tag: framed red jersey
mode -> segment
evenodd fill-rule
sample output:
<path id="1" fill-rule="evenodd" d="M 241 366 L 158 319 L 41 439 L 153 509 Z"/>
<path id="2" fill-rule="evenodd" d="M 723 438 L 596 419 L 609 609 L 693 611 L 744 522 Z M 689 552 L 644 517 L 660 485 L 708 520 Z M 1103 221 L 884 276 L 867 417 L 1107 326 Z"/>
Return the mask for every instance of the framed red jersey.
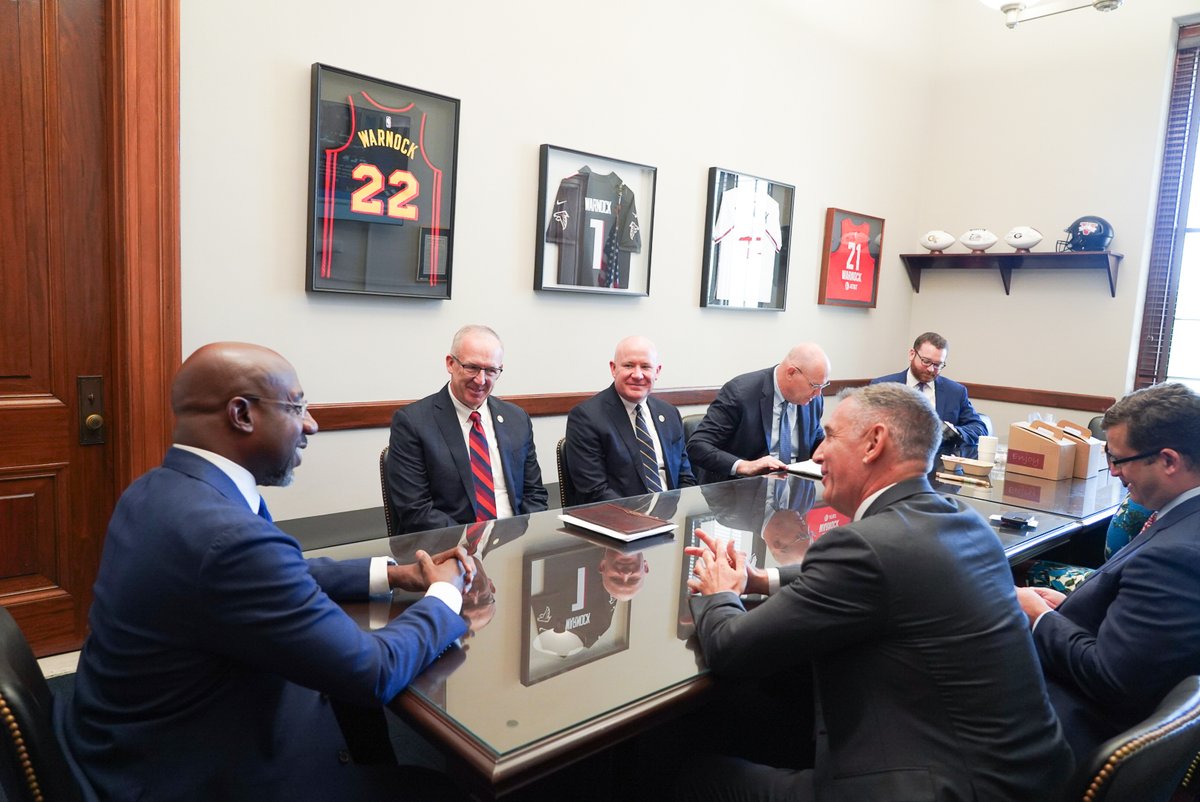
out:
<path id="1" fill-rule="evenodd" d="M 449 299 L 452 273 L 454 195 L 460 101 L 320 64 L 312 65 L 312 123 L 309 173 L 307 290 Z"/>
<path id="2" fill-rule="evenodd" d="M 875 308 L 877 303 L 878 279 L 884 227 L 884 219 L 835 208 L 827 208 L 818 300 L 818 304 Z"/>

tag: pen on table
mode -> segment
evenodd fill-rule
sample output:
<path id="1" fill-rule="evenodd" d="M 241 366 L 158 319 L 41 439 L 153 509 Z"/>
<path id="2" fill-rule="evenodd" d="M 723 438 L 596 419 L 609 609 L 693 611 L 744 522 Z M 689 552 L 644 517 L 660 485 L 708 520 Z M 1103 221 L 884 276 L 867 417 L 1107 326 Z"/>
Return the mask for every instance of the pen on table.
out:
<path id="1" fill-rule="evenodd" d="M 970 484 L 978 486 L 987 487 L 991 486 L 990 482 L 986 480 L 968 476 L 939 472 L 935 475 L 939 480 Z"/>

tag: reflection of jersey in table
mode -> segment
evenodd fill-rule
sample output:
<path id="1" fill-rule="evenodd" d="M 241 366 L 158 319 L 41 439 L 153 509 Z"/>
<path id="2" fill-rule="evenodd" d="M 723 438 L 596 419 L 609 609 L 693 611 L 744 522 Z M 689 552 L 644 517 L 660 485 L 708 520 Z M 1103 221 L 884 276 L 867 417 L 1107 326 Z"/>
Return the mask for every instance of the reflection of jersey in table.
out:
<path id="1" fill-rule="evenodd" d="M 767 181 L 742 177 L 738 185 L 722 192 L 719 211 L 712 234 L 712 240 L 719 247 L 716 265 L 715 299 L 731 306 L 754 306 L 773 303 L 776 256 L 781 247 L 780 214 L 778 202 L 769 194 Z"/>
<path id="2" fill-rule="evenodd" d="M 606 286 L 624 289 L 629 287 L 631 253 L 640 253 L 641 239 L 634 193 L 615 172 L 600 176 L 584 166 L 576 173 L 563 179 L 560 184 L 547 226 L 545 241 L 558 244 L 558 284 L 583 286 Z M 616 253 L 616 269 L 609 263 L 614 248 Z"/>
<path id="3" fill-rule="evenodd" d="M 543 563 L 543 591 L 530 596 L 530 605 L 538 632 L 571 633 L 577 637 L 584 647 L 591 647 L 610 627 L 617 602 L 603 586 L 598 567 L 605 550 L 599 548 L 587 548 L 549 557 Z"/>
<path id="4" fill-rule="evenodd" d="M 442 170 L 431 161 L 423 143 L 428 116 L 412 103 L 399 108 L 384 107 L 364 91 L 347 97 L 344 103 L 327 104 L 322 116 L 336 125 L 337 130 L 321 132 L 322 183 L 318 190 L 318 223 L 321 227 L 320 277 L 324 279 L 349 279 L 366 277 L 392 284 L 407 284 L 411 277 L 399 273 L 405 264 L 414 264 L 419 245 L 418 226 L 440 229 L 443 225 Z M 364 249 L 360 240 L 378 223 L 399 227 L 383 243 Z M 430 265 L 439 265 L 440 238 L 433 238 Z M 431 269 L 429 283 L 437 284 L 438 274 Z M 338 259 L 338 254 L 355 255 L 359 257 Z"/>

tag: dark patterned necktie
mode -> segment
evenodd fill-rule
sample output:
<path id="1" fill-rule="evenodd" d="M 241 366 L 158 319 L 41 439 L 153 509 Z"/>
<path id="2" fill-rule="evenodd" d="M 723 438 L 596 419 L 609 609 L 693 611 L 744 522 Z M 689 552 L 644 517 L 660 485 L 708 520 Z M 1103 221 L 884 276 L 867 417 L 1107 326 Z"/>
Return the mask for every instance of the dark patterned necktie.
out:
<path id="1" fill-rule="evenodd" d="M 1154 511 L 1147 519 L 1138 534 L 1143 534 L 1149 530 L 1157 520 L 1157 511 Z"/>
<path id="2" fill-rule="evenodd" d="M 788 412 L 788 402 L 784 401 L 781 405 L 779 438 L 778 441 L 778 459 L 785 464 L 790 464 L 792 460 L 791 429 Z"/>
<path id="3" fill-rule="evenodd" d="M 479 411 L 474 411 L 469 415 L 472 426 L 469 438 L 470 446 L 470 462 L 475 491 L 474 505 L 476 513 L 476 521 L 485 521 L 497 518 L 493 479 L 488 442 L 482 426 Z"/>
<path id="4" fill-rule="evenodd" d="M 648 492 L 660 492 L 663 488 L 659 475 L 656 454 L 653 440 L 643 417 L 643 406 L 639 404 L 634 407 L 635 425 L 635 434 L 639 444 L 639 458 L 641 476 Z"/>

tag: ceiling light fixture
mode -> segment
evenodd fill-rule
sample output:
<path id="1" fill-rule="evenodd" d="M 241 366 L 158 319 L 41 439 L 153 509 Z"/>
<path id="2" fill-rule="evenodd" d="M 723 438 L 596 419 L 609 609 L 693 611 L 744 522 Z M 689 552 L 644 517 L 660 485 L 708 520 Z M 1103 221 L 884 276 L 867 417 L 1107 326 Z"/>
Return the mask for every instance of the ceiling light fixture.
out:
<path id="1" fill-rule="evenodd" d="M 1005 14 L 1005 23 L 1008 28 L 1013 28 L 1019 23 L 1089 7 L 1102 11 L 1112 11 L 1121 7 L 1123 0 L 1049 0 L 1042 2 L 1031 0 L 1024 2 L 1017 0 L 980 0 L 986 5 Z"/>

